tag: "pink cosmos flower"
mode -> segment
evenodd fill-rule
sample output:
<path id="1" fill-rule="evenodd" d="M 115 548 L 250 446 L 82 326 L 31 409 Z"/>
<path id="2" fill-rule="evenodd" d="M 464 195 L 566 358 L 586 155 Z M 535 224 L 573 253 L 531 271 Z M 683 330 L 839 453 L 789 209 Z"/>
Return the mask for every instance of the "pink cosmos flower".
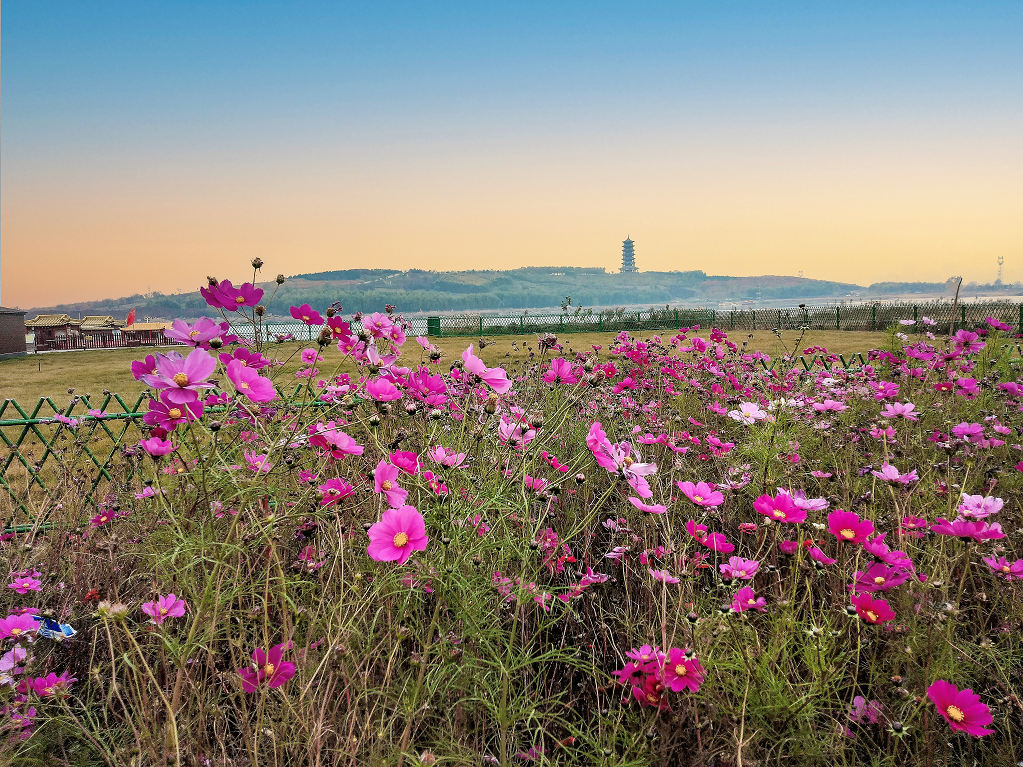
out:
<path id="1" fill-rule="evenodd" d="M 414 476 L 418 474 L 420 469 L 418 456 L 415 452 L 409 451 L 394 451 L 389 456 L 390 462 L 405 473 Z"/>
<path id="2" fill-rule="evenodd" d="M 753 578 L 759 567 L 759 562 L 756 560 L 748 560 L 742 557 L 736 556 L 731 556 L 727 563 L 720 564 L 719 568 L 724 578 L 731 579 L 749 580 Z"/>
<path id="3" fill-rule="evenodd" d="M 354 492 L 354 487 L 343 479 L 339 478 L 333 478 L 318 486 L 318 490 L 321 495 L 320 507 L 324 507 L 333 505 Z"/>
<path id="4" fill-rule="evenodd" d="M 307 303 L 300 306 L 290 306 L 290 313 L 293 318 L 300 321 L 309 326 L 319 326 L 325 324 L 322 316 Z"/>
<path id="5" fill-rule="evenodd" d="M 187 603 L 182 599 L 171 593 L 166 594 L 168 595 L 158 597 L 155 601 L 142 604 L 142 612 L 150 616 L 156 625 L 161 625 L 167 617 L 183 617 L 187 608 Z"/>
<path id="6" fill-rule="evenodd" d="M 982 703 L 979 696 L 969 688 L 961 690 L 946 680 L 937 680 L 927 689 L 927 694 L 939 713 L 949 724 L 952 730 L 965 732 L 976 737 L 992 734 L 996 731 L 984 727 L 994 722 L 988 706 Z"/>
<path id="7" fill-rule="evenodd" d="M 680 579 L 671 575 L 669 571 L 665 569 L 659 570 L 648 568 L 648 572 L 654 580 L 660 581 L 666 584 L 676 584 L 680 583 Z"/>
<path id="8" fill-rule="evenodd" d="M 580 380 L 579 372 L 568 361 L 561 357 L 555 359 L 551 361 L 551 366 L 542 376 L 543 380 L 548 383 L 552 383 L 577 384 Z"/>
<path id="9" fill-rule="evenodd" d="M 212 374 L 216 366 L 216 359 L 203 349 L 195 348 L 186 358 L 176 352 L 156 355 L 155 372 L 141 376 L 141 380 L 148 385 L 165 393 L 161 398 L 178 405 L 197 401 L 200 390 L 212 388 L 212 384 L 207 383 L 206 379 Z"/>
<path id="10" fill-rule="evenodd" d="M 974 495 L 964 494 L 961 499 L 958 509 L 962 517 L 973 519 L 981 519 L 999 512 L 1003 508 L 1004 502 L 1002 498 L 991 496 Z"/>
<path id="11" fill-rule="evenodd" d="M 223 280 L 215 285 L 200 288 L 200 293 L 209 305 L 216 308 L 222 308 L 228 311 L 236 311 L 245 306 L 256 306 L 260 301 L 264 293 L 262 289 L 254 287 L 251 283 L 245 283 L 237 287 L 233 286 L 230 280 Z"/>
<path id="12" fill-rule="evenodd" d="M 694 520 L 690 520 L 685 523 L 685 528 L 688 534 L 695 539 L 702 545 L 710 549 L 725 554 L 731 554 L 735 549 L 734 545 L 727 541 L 726 536 L 721 533 L 708 533 L 706 525 L 698 524 Z"/>
<path id="13" fill-rule="evenodd" d="M 374 475 L 374 488 L 376 493 L 383 493 L 392 508 L 397 508 L 402 506 L 407 498 L 408 493 L 398 485 L 397 479 L 399 472 L 398 468 L 389 464 L 382 458 L 376 467 Z"/>
<path id="14" fill-rule="evenodd" d="M 465 462 L 466 454 L 449 452 L 442 446 L 437 445 L 430 448 L 427 453 L 428 457 L 435 462 L 451 468 L 456 468 L 460 466 Z"/>
<path id="15" fill-rule="evenodd" d="M 0 621 L 0 640 L 10 638 L 17 640 L 26 634 L 36 630 L 37 624 L 32 615 L 27 613 L 19 615 L 9 615 Z"/>
<path id="16" fill-rule="evenodd" d="M 737 410 L 728 411 L 727 416 L 746 425 L 752 425 L 758 421 L 768 418 L 768 414 L 759 407 L 756 403 L 750 402 L 742 402 Z"/>
<path id="17" fill-rule="evenodd" d="M 970 539 L 979 542 L 986 540 L 1005 538 L 1005 535 L 999 523 L 990 524 L 983 521 L 974 521 L 958 518 L 951 522 L 940 516 L 930 529 L 937 534 Z"/>
<path id="18" fill-rule="evenodd" d="M 688 481 L 676 483 L 680 490 L 694 503 L 700 506 L 709 507 L 716 507 L 720 505 L 724 502 L 724 495 L 708 483 L 704 482 L 693 483 Z"/>
<path id="19" fill-rule="evenodd" d="M 903 474 L 894 466 L 887 462 L 883 462 L 880 471 L 872 469 L 871 474 L 885 481 L 902 484 L 909 484 L 919 479 L 916 470 Z"/>
<path id="20" fill-rule="evenodd" d="M 154 457 L 166 455 L 176 450 L 176 447 L 168 440 L 164 440 L 154 436 L 139 442 L 139 444 L 145 452 Z"/>
<path id="21" fill-rule="evenodd" d="M 247 693 L 256 692 L 262 683 L 266 683 L 267 687 L 272 688 L 280 687 L 295 675 L 295 666 L 293 662 L 283 661 L 284 644 L 279 644 L 270 648 L 269 653 L 258 647 L 251 656 L 253 662 L 252 666 L 237 669 L 242 679 L 242 688 Z"/>
<path id="22" fill-rule="evenodd" d="M 34 577 L 16 577 L 7 587 L 19 594 L 25 594 L 29 591 L 41 591 L 42 587 L 42 582 Z"/>
<path id="23" fill-rule="evenodd" d="M 175 319 L 172 323 L 172 327 L 164 331 L 165 337 L 193 347 L 206 346 L 208 349 L 208 342 L 213 339 L 221 337 L 230 326 L 224 326 L 219 322 L 207 317 L 202 317 L 194 323 L 190 324 L 180 319 Z"/>
<path id="24" fill-rule="evenodd" d="M 752 587 L 747 586 L 740 589 L 734 596 L 731 606 L 735 612 L 743 612 L 752 609 L 763 612 L 766 611 L 766 600 L 762 597 L 757 598 Z"/>
<path id="25" fill-rule="evenodd" d="M 505 370 L 501 368 L 488 368 L 473 352 L 473 343 L 463 352 L 462 357 L 465 367 L 468 372 L 477 376 L 499 395 L 505 393 L 511 388 L 512 383 L 507 377 Z"/>
<path id="26" fill-rule="evenodd" d="M 58 675 L 52 672 L 45 676 L 29 679 L 29 687 L 40 697 L 45 697 L 60 696 L 69 692 L 69 688 L 77 679 L 70 676 L 68 671 Z"/>
<path id="27" fill-rule="evenodd" d="M 270 462 L 268 454 L 260 454 L 246 450 L 243 454 L 249 469 L 257 473 L 267 473 L 274 467 Z"/>
<path id="28" fill-rule="evenodd" d="M 881 563 L 873 563 L 864 571 L 856 571 L 855 580 L 851 588 L 857 591 L 877 592 L 890 590 L 906 582 L 910 578 L 910 573 L 903 569 L 894 567 Z"/>
<path id="29" fill-rule="evenodd" d="M 903 403 L 890 403 L 886 404 L 884 409 L 881 411 L 880 416 L 886 418 L 896 418 L 901 417 L 913 421 L 918 421 L 918 411 L 916 411 L 914 403 L 907 402 Z"/>
<path id="30" fill-rule="evenodd" d="M 143 417 L 143 421 L 150 426 L 157 426 L 167 431 L 174 430 L 177 425 L 197 420 L 202 416 L 204 409 L 203 404 L 197 400 L 193 402 L 178 404 L 167 401 L 165 396 L 162 392 L 160 400 L 150 399 L 147 411 Z"/>
<path id="31" fill-rule="evenodd" d="M 242 360 L 234 359 L 227 366 L 227 375 L 238 392 L 253 402 L 260 403 L 272 401 L 277 398 L 277 393 L 272 381 L 259 375 L 257 371 L 245 365 Z"/>
<path id="32" fill-rule="evenodd" d="M 378 522 L 371 526 L 368 532 L 370 543 L 366 551 L 371 558 L 377 561 L 393 561 L 403 565 L 415 551 L 424 551 L 429 540 L 425 530 L 425 522 L 423 517 L 414 507 L 406 505 L 385 511 Z"/>
<path id="33" fill-rule="evenodd" d="M 983 561 L 990 567 L 994 574 L 1006 580 L 1018 580 L 1023 579 L 1023 558 L 1010 563 L 1004 556 L 996 558 L 982 557 Z"/>
<path id="34" fill-rule="evenodd" d="M 807 515 L 805 510 L 798 507 L 790 495 L 780 492 L 776 497 L 765 494 L 758 497 L 754 503 L 754 509 L 759 513 L 775 521 L 791 523 L 800 523 L 805 521 Z"/>
<path id="35" fill-rule="evenodd" d="M 862 593 L 851 596 L 851 602 L 857 614 L 866 622 L 872 624 L 878 624 L 890 621 L 895 618 L 895 614 L 885 599 L 876 599 L 869 593 Z"/>
<path id="36" fill-rule="evenodd" d="M 367 381 L 365 387 L 366 392 L 369 397 L 379 402 L 384 402 L 397 400 L 401 398 L 402 394 L 396 386 L 390 381 L 384 378 L 376 378 Z"/>
<path id="37" fill-rule="evenodd" d="M 666 506 L 659 504 L 647 504 L 640 498 L 630 496 L 628 499 L 631 504 L 642 511 L 655 514 L 664 514 L 667 510 Z"/>
<path id="38" fill-rule="evenodd" d="M 309 426 L 309 444 L 324 449 L 334 458 L 341 458 L 345 455 L 363 455 L 364 447 L 353 438 L 341 430 L 333 420 L 325 423 L 319 422 L 314 426 Z"/>
<path id="39" fill-rule="evenodd" d="M 837 509 L 828 514 L 828 527 L 840 542 L 847 542 L 856 544 L 863 543 L 874 531 L 874 524 L 869 520 L 861 519 L 857 513 Z"/>

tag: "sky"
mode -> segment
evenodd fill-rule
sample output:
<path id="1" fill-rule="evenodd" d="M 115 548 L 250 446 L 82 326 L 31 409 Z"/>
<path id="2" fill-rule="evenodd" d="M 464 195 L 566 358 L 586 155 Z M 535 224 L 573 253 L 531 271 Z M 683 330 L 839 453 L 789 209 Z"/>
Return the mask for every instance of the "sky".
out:
<path id="1" fill-rule="evenodd" d="M 795 274 L 864 284 L 884 280 L 992 280 L 1003 255 L 1006 281 L 1023 279 L 1023 2 L 600 2 L 345 2 L 8 0 L 0 20 L 3 124 L 0 134 L 0 302 L 24 308 L 155 291 L 196 289 L 208 274 L 238 280 L 259 255 L 269 275 L 357 267 L 460 269 L 552 265 L 618 267 L 622 239 L 631 234 L 640 270 L 702 269 L 716 275 Z"/>

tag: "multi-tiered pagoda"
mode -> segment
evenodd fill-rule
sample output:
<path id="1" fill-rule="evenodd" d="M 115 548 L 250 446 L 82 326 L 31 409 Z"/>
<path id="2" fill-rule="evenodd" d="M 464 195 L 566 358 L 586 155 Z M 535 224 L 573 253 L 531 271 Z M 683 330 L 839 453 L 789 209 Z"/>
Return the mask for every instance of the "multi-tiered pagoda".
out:
<path id="1" fill-rule="evenodd" d="M 623 242 L 622 255 L 622 261 L 620 271 L 622 273 L 633 273 L 638 271 L 635 261 L 634 246 L 634 242 L 629 237 Z"/>

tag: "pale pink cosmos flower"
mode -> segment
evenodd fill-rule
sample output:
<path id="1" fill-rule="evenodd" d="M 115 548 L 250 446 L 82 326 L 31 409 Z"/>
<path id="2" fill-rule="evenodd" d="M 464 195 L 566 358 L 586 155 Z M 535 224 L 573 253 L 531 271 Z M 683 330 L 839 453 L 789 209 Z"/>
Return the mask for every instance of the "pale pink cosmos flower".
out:
<path id="1" fill-rule="evenodd" d="M 736 556 L 731 556 L 727 563 L 720 564 L 719 568 L 724 578 L 729 579 L 749 580 L 753 578 L 759 567 L 759 562 L 756 560 L 748 560 L 742 557 Z"/>
<path id="2" fill-rule="evenodd" d="M 653 579 L 667 584 L 676 584 L 680 583 L 680 579 L 671 575 L 669 571 L 665 569 L 659 570 L 648 568 L 648 572 Z"/>
<path id="3" fill-rule="evenodd" d="M 915 404 L 910 402 L 903 403 L 887 403 L 879 416 L 886 418 L 896 418 L 901 417 L 913 421 L 918 421 L 919 411 L 916 411 Z"/>
<path id="4" fill-rule="evenodd" d="M 889 482 L 907 485 L 919 479 L 916 470 L 912 470 L 907 473 L 902 473 L 893 465 L 887 462 L 883 462 L 880 470 L 872 470 L 871 474 L 878 478 Z"/>
<path id="5" fill-rule="evenodd" d="M 712 485 L 702 481 L 694 484 L 693 482 L 685 481 L 675 483 L 689 500 L 697 505 L 707 507 L 716 507 L 721 505 L 724 501 L 724 495 Z"/>
<path id="6" fill-rule="evenodd" d="M 659 504 L 647 504 L 640 498 L 630 496 L 628 499 L 631 504 L 642 511 L 655 514 L 664 514 L 667 510 L 666 506 Z"/>
<path id="7" fill-rule="evenodd" d="M 977 495 L 963 494 L 958 509 L 962 517 L 973 519 L 982 519 L 999 512 L 1003 508 L 1004 500 L 998 497 Z"/>

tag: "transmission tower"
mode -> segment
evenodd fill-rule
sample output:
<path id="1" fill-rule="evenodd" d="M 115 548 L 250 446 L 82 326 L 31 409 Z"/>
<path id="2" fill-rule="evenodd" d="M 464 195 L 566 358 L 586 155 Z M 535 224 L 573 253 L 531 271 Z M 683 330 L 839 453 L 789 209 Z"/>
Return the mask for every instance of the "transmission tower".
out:
<path id="1" fill-rule="evenodd" d="M 1004 262 L 1004 255 L 999 255 L 997 258 L 997 262 L 998 268 L 997 273 L 996 284 L 1000 285 L 1002 282 Z"/>

